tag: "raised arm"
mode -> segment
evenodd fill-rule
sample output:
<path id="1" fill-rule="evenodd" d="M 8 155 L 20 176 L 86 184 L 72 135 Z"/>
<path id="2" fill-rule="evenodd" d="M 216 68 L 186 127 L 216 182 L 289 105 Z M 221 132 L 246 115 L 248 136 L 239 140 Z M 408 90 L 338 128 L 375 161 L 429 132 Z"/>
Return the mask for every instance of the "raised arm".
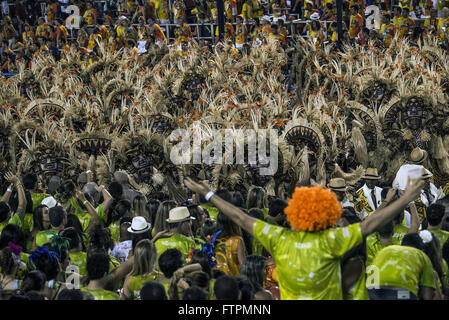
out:
<path id="1" fill-rule="evenodd" d="M 240 226 L 246 231 L 252 235 L 253 235 L 253 226 L 256 221 L 256 219 L 246 214 L 235 206 L 229 203 L 222 199 L 218 196 L 214 194 L 209 200 L 218 210 L 227 216 L 235 223 Z M 190 178 L 186 178 L 184 181 L 185 185 L 193 192 L 197 193 L 204 197 L 210 192 L 210 189 L 202 183 L 198 183 Z"/>
<path id="2" fill-rule="evenodd" d="M 8 203 L 14 187 L 14 185 L 12 182 L 8 187 L 1 200 L 0 200 L 1 202 L 5 202 Z"/>
<path id="3" fill-rule="evenodd" d="M 408 233 L 416 233 L 418 232 L 420 223 L 419 222 L 419 218 L 417 210 L 415 203 L 412 203 L 410 206 L 411 223 Z"/>
<path id="4" fill-rule="evenodd" d="M 406 208 L 410 202 L 416 199 L 419 195 L 423 187 L 422 179 L 420 179 L 413 183 L 409 182 L 406 189 L 404 194 L 400 198 L 389 205 L 387 207 L 376 210 L 375 213 L 366 218 L 360 225 L 362 234 L 365 237 L 374 232 L 381 227 L 394 218 L 398 214 Z"/>
<path id="5" fill-rule="evenodd" d="M 85 198 L 84 193 L 80 191 L 76 191 L 76 198 L 80 200 L 86 207 L 91 217 L 89 224 L 85 231 L 87 233 L 89 233 L 92 228 L 96 225 L 99 219 L 98 213 L 97 212 L 91 203 Z"/>
<path id="6" fill-rule="evenodd" d="M 107 190 L 103 185 L 101 185 L 98 190 L 99 192 L 103 192 L 102 193 L 104 200 L 101 205 L 103 209 L 105 212 L 109 209 L 113 202 L 113 198 Z"/>
<path id="7" fill-rule="evenodd" d="M 5 174 L 5 176 L 6 180 L 10 182 L 11 184 L 12 185 L 16 187 L 18 194 L 18 205 L 17 212 L 21 221 L 23 221 L 27 204 L 24 188 L 22 184 L 22 183 L 18 177 L 10 172 L 9 172 Z M 11 194 L 8 190 L 12 190 L 9 188 L 3 197 L 2 201 L 8 202 Z"/>

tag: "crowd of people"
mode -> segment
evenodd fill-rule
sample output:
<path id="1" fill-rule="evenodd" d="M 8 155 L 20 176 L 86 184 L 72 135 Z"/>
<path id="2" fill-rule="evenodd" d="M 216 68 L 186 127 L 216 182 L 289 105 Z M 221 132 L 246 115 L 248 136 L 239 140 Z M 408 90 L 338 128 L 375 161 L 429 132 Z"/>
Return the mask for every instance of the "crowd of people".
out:
<path id="1" fill-rule="evenodd" d="M 418 300 L 447 300 L 449 252 L 449 60 L 444 43 L 448 7 L 438 1 L 434 10 L 425 1 L 376 4 L 384 11 L 394 10 L 393 23 L 386 13 L 378 31 L 366 30 L 364 10 L 375 3 L 345 2 L 346 44 L 335 51 L 335 30 L 322 37 L 313 33 L 323 27 L 319 20 L 331 21 L 328 28 L 335 28 L 334 2 L 259 3 L 251 0 L 242 3 L 225 1 L 228 31 L 235 25 L 235 34 L 215 46 L 193 39 L 189 23 L 215 21 L 213 2 L 191 4 L 129 1 L 75 2 L 83 17 L 73 39 L 65 26 L 69 1 L 17 1 L 13 7 L 3 6 L 2 45 L 3 71 L 10 74 L 0 80 L 0 193 L 0 294 L 2 300 L 266 300 L 275 299 Z M 181 128 L 200 137 L 203 161 L 211 139 L 224 134 L 225 129 L 277 130 L 277 172 L 267 176 L 260 173 L 265 165 L 259 157 L 255 163 L 184 163 L 172 155 L 185 138 L 176 131 Z M 313 22 L 299 31 L 309 39 L 281 37 L 291 11 Z M 167 29 L 172 22 L 180 26 L 173 46 Z M 427 12 L 432 17 L 419 29 L 413 27 Z M 261 21 L 260 33 L 249 25 Z M 241 142 L 249 149 L 251 136 Z M 166 15 L 158 16 L 165 7 Z"/>
<path id="2" fill-rule="evenodd" d="M 272 0 L 268 2 L 257 0 L 224 0 L 225 23 L 223 39 L 219 39 L 216 1 L 170 0 L 98 1 L 30 1 L 2 1 L 1 49 L 2 59 L 1 63 L 3 73 L 17 73 L 16 60 L 30 61 L 37 55 L 51 53 L 57 60 L 72 47 L 94 60 L 98 58 L 98 47 L 100 41 L 112 52 L 126 47 L 144 55 L 150 46 L 174 45 L 179 51 L 188 50 L 194 40 L 200 41 L 211 47 L 219 41 L 231 44 L 237 50 L 260 45 L 270 39 L 278 40 L 282 47 L 287 48 L 296 42 L 298 37 L 311 38 L 317 46 L 326 43 L 337 44 L 336 1 L 324 1 L 300 0 L 294 1 Z M 343 22 L 342 27 L 343 43 L 353 45 L 388 47 L 395 35 L 419 43 L 426 34 L 438 38 L 442 47 L 448 48 L 449 9 L 444 1 L 405 0 L 397 1 L 357 1 L 343 1 Z M 70 11 L 69 7 L 74 5 L 78 9 Z"/>

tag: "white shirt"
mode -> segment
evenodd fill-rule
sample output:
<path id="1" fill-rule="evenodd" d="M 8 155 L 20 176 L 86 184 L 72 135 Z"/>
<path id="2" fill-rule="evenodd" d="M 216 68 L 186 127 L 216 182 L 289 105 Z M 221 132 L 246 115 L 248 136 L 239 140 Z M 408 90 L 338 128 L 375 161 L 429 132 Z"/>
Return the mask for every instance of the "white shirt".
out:
<path id="1" fill-rule="evenodd" d="M 121 264 L 125 263 L 128 257 L 129 253 L 132 248 L 132 242 L 131 240 L 127 240 L 116 244 L 113 250 L 109 250 L 109 254 L 119 260 Z"/>

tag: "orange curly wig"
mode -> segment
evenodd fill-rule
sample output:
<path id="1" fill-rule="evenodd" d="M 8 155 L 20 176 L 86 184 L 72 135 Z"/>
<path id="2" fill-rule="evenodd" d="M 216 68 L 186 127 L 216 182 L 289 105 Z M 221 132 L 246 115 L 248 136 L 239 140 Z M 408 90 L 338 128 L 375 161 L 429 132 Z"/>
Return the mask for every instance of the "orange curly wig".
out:
<path id="1" fill-rule="evenodd" d="M 338 200 L 336 194 L 330 190 L 321 186 L 316 186 L 314 187 L 297 187 L 292 197 L 284 211 L 291 226 L 297 231 L 318 231 L 326 229 L 335 224 L 337 219 L 342 215 L 342 208 L 341 204 Z"/>

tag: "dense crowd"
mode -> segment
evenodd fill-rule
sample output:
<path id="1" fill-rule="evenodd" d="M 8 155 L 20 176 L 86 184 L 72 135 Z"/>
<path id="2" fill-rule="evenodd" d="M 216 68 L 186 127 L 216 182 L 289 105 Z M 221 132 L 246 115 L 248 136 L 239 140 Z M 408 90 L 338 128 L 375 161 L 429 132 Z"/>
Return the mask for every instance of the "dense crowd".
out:
<path id="1" fill-rule="evenodd" d="M 57 60 L 72 47 L 89 56 L 90 60 L 98 59 L 98 47 L 100 42 L 113 52 L 125 47 L 144 55 L 150 46 L 175 45 L 180 51 L 188 49 L 194 40 L 210 45 L 217 43 L 219 38 L 216 1 L 177 0 L 91 1 L 21 1 L 2 1 L 1 49 L 1 64 L 3 73 L 17 73 L 17 61 L 24 60 L 30 62 L 34 56 L 51 53 Z M 224 42 L 231 44 L 238 50 L 248 47 L 259 46 L 270 39 L 277 39 L 282 47 L 287 48 L 295 43 L 298 37 L 311 38 L 317 45 L 336 43 L 338 39 L 335 1 L 296 1 L 274 0 L 267 1 L 253 0 L 226 0 L 224 4 L 225 15 Z M 439 45 L 447 49 L 448 39 L 449 9 L 444 1 L 426 1 L 422 0 L 386 1 L 373 0 L 369 1 L 343 1 L 343 43 L 365 46 L 369 44 L 380 47 L 388 47 L 395 35 L 419 43 L 423 36 L 431 35 L 439 39 Z M 78 6 L 76 10 L 68 9 L 72 5 Z"/>
<path id="2" fill-rule="evenodd" d="M 199 24 L 217 21 L 214 2 L 160 1 L 74 1 L 83 17 L 79 29 L 68 30 L 65 26 L 69 1 L 16 1 L 10 8 L 3 1 L 2 50 L 4 74 L 0 83 L 0 228 L 0 295 L 3 300 L 119 300 L 229 300 L 310 299 L 383 300 L 447 299 L 449 252 L 449 57 L 444 46 L 449 8 L 439 1 L 433 10 L 428 2 L 372 3 L 357 1 L 344 2 L 345 40 L 337 49 L 334 2 L 225 2 L 227 32 L 221 45 L 194 40 L 194 33 L 208 33 Z M 276 128 L 276 173 L 265 175 L 259 140 L 257 162 L 208 162 L 206 155 L 216 158 L 221 149 L 209 141 L 225 134 L 225 129 L 248 129 L 257 133 Z M 186 139 L 175 129 L 183 129 L 200 142 L 202 163 L 178 161 L 193 151 L 173 156 Z M 373 4 L 382 9 L 382 24 L 368 30 L 364 11 Z M 294 29 L 287 27 L 293 12 L 310 23 Z M 241 142 L 247 152 L 256 136 L 247 136 Z M 291 30 L 309 38 L 294 37 Z"/>

